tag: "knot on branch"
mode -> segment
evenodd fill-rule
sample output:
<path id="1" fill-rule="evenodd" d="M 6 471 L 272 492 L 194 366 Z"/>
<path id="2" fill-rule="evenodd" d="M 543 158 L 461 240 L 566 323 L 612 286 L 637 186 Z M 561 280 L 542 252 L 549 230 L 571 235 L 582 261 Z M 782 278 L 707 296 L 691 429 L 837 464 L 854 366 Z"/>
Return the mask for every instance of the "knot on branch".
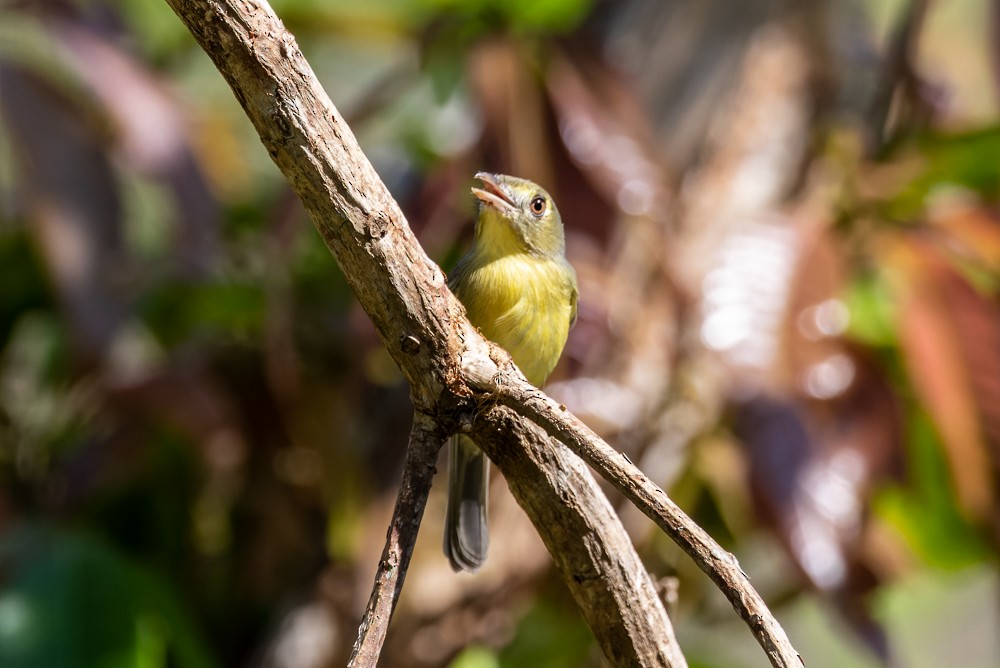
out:
<path id="1" fill-rule="evenodd" d="M 403 352 L 413 356 L 418 353 L 422 345 L 420 339 L 419 339 L 411 334 L 405 334 L 400 337 L 400 347 Z"/>

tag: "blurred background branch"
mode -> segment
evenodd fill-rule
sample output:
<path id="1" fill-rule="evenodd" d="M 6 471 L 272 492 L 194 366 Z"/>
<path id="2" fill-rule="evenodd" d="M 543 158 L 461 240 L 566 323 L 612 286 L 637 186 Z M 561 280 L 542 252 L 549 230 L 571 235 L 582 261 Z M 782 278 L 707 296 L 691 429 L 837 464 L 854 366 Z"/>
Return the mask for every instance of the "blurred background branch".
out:
<path id="1" fill-rule="evenodd" d="M 580 319 L 549 391 L 621 449 L 741 560 L 811 666 L 996 666 L 996 646 L 1000 372 L 1000 244 L 995 2 L 928 3 L 907 55 L 912 100 L 893 92 L 877 153 L 866 152 L 895 29 L 916 6 L 906 1 L 670 0 L 504 2 L 279 0 L 274 5 L 347 118 L 432 257 L 447 270 L 466 244 L 473 207 L 463 192 L 478 168 L 516 173 L 547 185 L 567 220 L 569 254 L 581 277 Z M 137 665 L 339 666 L 345 664 L 389 521 L 411 418 L 406 387 L 227 90 L 161 0 L 4 0 L 0 5 L 0 653 L 3 666 L 93 665 L 109 655 L 134 657 Z M 494 524 L 505 545 L 475 578 L 454 577 L 439 553 L 440 490 L 434 489 L 383 660 L 386 666 L 586 666 L 601 661 L 536 536 L 498 478 Z M 651 573 L 673 584 L 678 638 L 693 666 L 762 666 L 762 658 L 711 585 L 627 503 L 621 513 Z"/>

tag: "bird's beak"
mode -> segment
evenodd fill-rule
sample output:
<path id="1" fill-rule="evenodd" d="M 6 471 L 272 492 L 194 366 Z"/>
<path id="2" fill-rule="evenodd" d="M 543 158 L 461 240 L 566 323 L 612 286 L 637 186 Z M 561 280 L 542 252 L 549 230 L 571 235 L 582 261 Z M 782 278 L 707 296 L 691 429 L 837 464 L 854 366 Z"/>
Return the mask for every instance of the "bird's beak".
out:
<path id="1" fill-rule="evenodd" d="M 473 195 L 486 205 L 504 213 L 516 208 L 514 201 L 511 197 L 504 189 L 500 181 L 496 175 L 484 172 L 479 172 L 474 176 L 484 184 L 482 188 L 473 187 L 471 190 Z"/>

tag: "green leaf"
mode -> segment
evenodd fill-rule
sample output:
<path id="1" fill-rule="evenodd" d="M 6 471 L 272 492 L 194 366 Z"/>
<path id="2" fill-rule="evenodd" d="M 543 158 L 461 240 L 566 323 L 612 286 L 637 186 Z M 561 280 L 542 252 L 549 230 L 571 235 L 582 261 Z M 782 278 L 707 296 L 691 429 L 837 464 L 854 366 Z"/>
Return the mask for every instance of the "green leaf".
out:
<path id="1" fill-rule="evenodd" d="M 6 532 L 0 540 L 0 567 L 7 577 L 0 599 L 0 665 L 9 668 L 210 668 L 215 664 L 165 584 L 149 572 L 129 562 L 96 541 L 38 526 L 23 526 Z"/>
<path id="2" fill-rule="evenodd" d="M 514 641 L 500 653 L 500 665 L 506 668 L 518 668 L 522 666 L 532 666 L 536 668 L 576 668 L 587 663 L 587 658 L 593 648 L 593 636 L 574 608 L 569 605 L 563 606 L 540 598 L 535 607 L 521 620 Z"/>
<path id="3" fill-rule="evenodd" d="M 988 550 L 983 540 L 958 511 L 946 461 L 932 421 L 924 412 L 913 412 L 908 429 L 907 448 L 908 479 L 905 486 L 886 489 L 875 499 L 874 506 L 877 512 L 900 532 L 913 551 L 929 565 L 937 568 L 956 569 L 974 564 L 986 558 Z"/>
<path id="4" fill-rule="evenodd" d="M 462 651 L 449 665 L 449 668 L 500 668 L 500 663 L 495 653 L 491 650 L 487 648 L 479 646 L 471 646 Z"/>

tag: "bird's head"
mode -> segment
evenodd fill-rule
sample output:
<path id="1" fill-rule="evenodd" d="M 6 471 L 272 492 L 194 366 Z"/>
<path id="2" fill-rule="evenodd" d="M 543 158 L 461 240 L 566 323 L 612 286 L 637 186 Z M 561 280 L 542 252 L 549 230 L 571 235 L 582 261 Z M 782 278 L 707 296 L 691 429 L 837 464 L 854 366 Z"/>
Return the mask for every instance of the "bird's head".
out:
<path id="1" fill-rule="evenodd" d="M 554 202 L 548 193 L 532 181 L 506 175 L 478 172 L 475 177 L 482 182 L 482 187 L 472 187 L 472 193 L 480 202 L 476 234 L 478 244 L 489 244 L 490 250 L 501 254 L 523 252 L 551 256 L 562 256 L 566 252 L 562 221 Z"/>

